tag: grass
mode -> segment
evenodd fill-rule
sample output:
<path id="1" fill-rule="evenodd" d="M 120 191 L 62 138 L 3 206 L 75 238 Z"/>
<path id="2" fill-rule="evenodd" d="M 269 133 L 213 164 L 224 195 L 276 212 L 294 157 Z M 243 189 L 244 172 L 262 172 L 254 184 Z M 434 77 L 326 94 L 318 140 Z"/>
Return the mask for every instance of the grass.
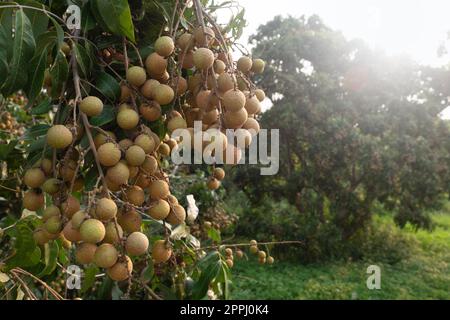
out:
<path id="1" fill-rule="evenodd" d="M 432 232 L 424 230 L 414 231 L 412 227 L 408 226 L 401 231 L 415 238 L 417 243 L 410 257 L 398 263 L 392 265 L 378 261 L 347 261 L 313 265 L 304 265 L 278 261 L 273 265 L 259 265 L 254 257 L 249 260 L 236 261 L 233 274 L 232 298 L 237 299 L 450 299 L 450 213 L 436 213 L 432 215 L 436 226 Z M 378 265 L 381 269 L 381 290 L 369 290 L 366 285 L 368 275 L 366 271 L 370 264 Z M 388 217 L 378 217 L 385 223 L 393 223 Z"/>

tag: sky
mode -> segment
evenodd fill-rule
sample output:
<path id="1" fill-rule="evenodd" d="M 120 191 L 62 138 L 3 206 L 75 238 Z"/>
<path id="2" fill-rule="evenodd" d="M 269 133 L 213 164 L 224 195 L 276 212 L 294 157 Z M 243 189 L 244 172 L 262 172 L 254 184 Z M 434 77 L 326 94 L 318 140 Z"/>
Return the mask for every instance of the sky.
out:
<path id="1" fill-rule="evenodd" d="M 298 17 L 304 14 L 308 16 L 312 14 L 318 14 L 324 21 L 328 25 L 334 29 L 342 31 L 348 39 L 357 38 L 363 39 L 373 47 L 384 50 L 388 54 L 394 54 L 406 53 L 419 63 L 438 65 L 448 62 L 437 57 L 437 47 L 447 39 L 447 33 L 450 29 L 450 0 L 299 0 L 238 0 L 239 4 L 245 8 L 248 25 L 245 29 L 242 42 L 246 43 L 248 36 L 256 32 L 258 26 L 270 20 L 278 14 Z"/>

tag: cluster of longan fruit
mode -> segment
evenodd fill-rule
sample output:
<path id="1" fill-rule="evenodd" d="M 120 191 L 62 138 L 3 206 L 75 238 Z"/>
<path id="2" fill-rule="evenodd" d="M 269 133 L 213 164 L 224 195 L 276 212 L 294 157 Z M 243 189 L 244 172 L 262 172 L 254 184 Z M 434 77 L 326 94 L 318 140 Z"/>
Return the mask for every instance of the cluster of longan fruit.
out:
<path id="1" fill-rule="evenodd" d="M 24 128 L 20 126 L 11 114 L 10 112 L 6 111 L 2 112 L 0 112 L 0 130 L 8 132 L 15 135 L 23 135 L 24 131 Z"/>
<path id="2" fill-rule="evenodd" d="M 266 253 L 265 251 L 261 250 L 258 248 L 258 244 L 256 240 L 251 240 L 249 249 L 250 253 L 257 255 L 259 263 L 262 264 L 273 264 L 274 262 L 274 258 Z"/>

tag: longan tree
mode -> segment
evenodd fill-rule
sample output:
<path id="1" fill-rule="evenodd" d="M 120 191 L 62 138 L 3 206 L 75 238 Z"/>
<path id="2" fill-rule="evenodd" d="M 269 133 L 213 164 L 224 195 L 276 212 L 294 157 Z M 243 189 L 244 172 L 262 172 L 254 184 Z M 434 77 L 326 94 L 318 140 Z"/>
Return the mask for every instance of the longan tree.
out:
<path id="1" fill-rule="evenodd" d="M 224 133 L 225 129 L 236 129 L 248 144 L 259 129 L 258 119 L 264 94 L 251 82 L 251 76 L 264 70 L 264 61 L 244 56 L 234 63 L 230 52 L 245 22 L 242 10 L 226 25 L 219 25 L 214 15 L 221 5 L 208 6 L 207 1 L 72 1 L 80 8 L 79 26 L 68 28 L 73 15 L 62 2 L 25 0 L 0 4 L 0 66 L 3 76 L 0 80 L 1 94 L 6 97 L 22 92 L 26 98 L 25 111 L 33 117 L 33 124 L 22 137 L 10 137 L 6 148 L 22 152 L 23 162 L 17 176 L 24 210 L 18 221 L 11 215 L 2 221 L 9 248 L 1 256 L 2 279 L 6 278 L 5 297 L 21 293 L 28 299 L 77 297 L 92 298 L 179 298 L 228 297 L 230 277 L 235 245 L 219 247 L 220 238 L 210 222 L 197 227 L 195 206 L 176 194 L 171 181 L 173 168 L 170 164 L 170 153 L 188 141 L 172 137 L 171 133 L 178 129 L 185 129 L 194 137 L 194 121 L 201 121 L 202 151 L 211 143 L 220 141 L 212 156 L 217 157 L 231 151 L 233 157 L 224 164 L 237 164 L 243 152 Z M 73 290 L 64 286 L 64 274 L 72 264 L 83 267 L 82 286 Z M 217 190 L 225 176 L 223 168 L 213 165 L 204 184 L 210 190 Z M 274 263 L 272 259 L 253 242 L 248 245 L 262 263 Z M 190 226 L 206 231 L 204 244 L 190 233 Z M 20 149 L 15 148 L 15 140 L 22 141 Z M 238 248 L 236 255 L 241 258 L 244 252 Z M 227 1 L 222 7 L 237 6 Z"/>

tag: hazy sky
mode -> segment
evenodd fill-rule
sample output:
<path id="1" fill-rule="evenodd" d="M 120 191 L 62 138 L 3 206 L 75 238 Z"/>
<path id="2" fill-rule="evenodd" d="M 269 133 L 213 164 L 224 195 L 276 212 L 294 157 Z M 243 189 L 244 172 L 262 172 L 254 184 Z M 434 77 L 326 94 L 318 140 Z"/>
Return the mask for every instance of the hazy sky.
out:
<path id="1" fill-rule="evenodd" d="M 276 15 L 280 14 L 298 17 L 303 14 L 310 15 L 315 13 L 322 17 L 327 25 L 335 29 L 341 30 L 347 38 L 361 38 L 373 46 L 385 50 L 388 54 L 407 53 L 419 62 L 430 64 L 443 63 L 437 59 L 436 51 L 440 43 L 446 40 L 447 33 L 450 29 L 450 0 L 316 0 L 237 0 L 246 10 L 246 16 L 248 23 L 242 41 L 251 34 L 255 32 L 258 26 L 270 20 Z"/>

